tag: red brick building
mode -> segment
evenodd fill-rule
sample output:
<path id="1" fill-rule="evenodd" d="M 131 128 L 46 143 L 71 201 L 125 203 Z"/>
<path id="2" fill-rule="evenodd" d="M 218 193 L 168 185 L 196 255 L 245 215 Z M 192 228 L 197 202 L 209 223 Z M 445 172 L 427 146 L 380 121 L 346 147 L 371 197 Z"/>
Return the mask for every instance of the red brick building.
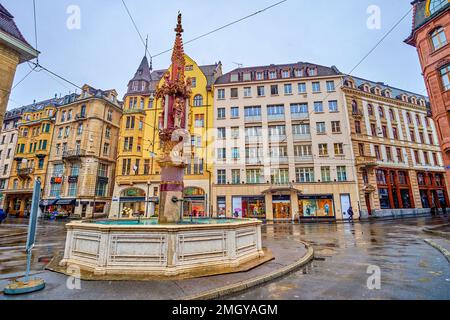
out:
<path id="1" fill-rule="evenodd" d="M 431 104 L 431 111 L 437 125 L 438 136 L 439 136 L 448 178 L 450 179 L 450 43 L 450 0 L 415 0 L 411 3 L 414 7 L 413 20 L 413 28 L 412 33 L 405 42 L 417 48 L 422 69 Z"/>

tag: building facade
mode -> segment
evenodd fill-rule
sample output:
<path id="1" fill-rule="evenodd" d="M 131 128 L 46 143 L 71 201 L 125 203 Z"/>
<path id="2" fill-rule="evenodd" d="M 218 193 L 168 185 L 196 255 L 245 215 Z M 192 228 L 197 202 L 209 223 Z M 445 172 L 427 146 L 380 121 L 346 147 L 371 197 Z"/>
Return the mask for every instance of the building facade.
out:
<path id="1" fill-rule="evenodd" d="M 2 126 L 0 137 L 0 209 L 6 209 L 4 206 L 4 199 L 3 190 L 7 190 L 9 183 L 9 179 L 11 175 L 11 168 L 12 170 L 14 156 L 17 145 L 18 135 L 18 128 L 20 119 L 25 108 L 19 108 L 17 109 L 6 112 Z"/>
<path id="2" fill-rule="evenodd" d="M 134 77 L 129 83 L 127 93 L 124 98 L 124 113 L 121 123 L 114 202 L 110 213 L 110 217 L 129 217 L 134 214 L 140 214 L 148 217 L 158 215 L 158 207 L 160 172 L 156 159 L 159 152 L 159 129 L 162 111 L 161 101 L 153 98 L 158 86 L 162 85 L 163 77 L 168 70 L 160 70 L 152 72 L 145 56 Z M 220 63 L 212 65 L 200 66 L 193 60 L 185 54 L 186 65 L 185 76 L 192 78 L 192 97 L 190 102 L 189 129 L 191 136 L 191 145 L 187 146 L 191 159 L 186 168 L 185 177 L 185 211 L 186 215 L 193 214 L 199 216 L 210 216 L 210 202 L 212 171 L 212 150 L 210 146 L 213 138 L 210 134 L 210 130 L 213 126 L 213 86 L 215 81 L 222 73 Z"/>
<path id="3" fill-rule="evenodd" d="M 4 190 L 5 202 L 4 206 L 9 214 L 19 217 L 26 216 L 30 213 L 34 184 L 36 180 L 40 180 L 44 187 L 45 183 L 49 157 L 56 114 L 59 103 L 59 99 L 52 99 L 27 107 L 23 113 L 22 118 L 18 125 L 18 138 L 8 184 L 8 190 Z"/>
<path id="4" fill-rule="evenodd" d="M 2 4 L 0 4 L 0 123 L 3 123 L 3 118 L 6 110 L 11 89 L 14 80 L 16 69 L 19 64 L 37 57 L 38 56 L 38 52 L 30 46 L 21 33 L 14 21 L 14 18 Z"/>
<path id="5" fill-rule="evenodd" d="M 404 214 L 423 213 L 430 212 L 429 208 L 449 206 L 448 187 L 442 154 L 439 146 L 438 133 L 435 123 L 429 115 L 427 98 L 422 96 L 387 86 L 382 83 L 378 83 L 354 77 L 347 77 L 342 88 L 345 98 L 349 121 L 348 133 L 351 137 L 357 175 L 360 208 L 362 217 L 392 215 L 392 213 Z"/>
<path id="6" fill-rule="evenodd" d="M 299 218 L 303 220 L 332 220 L 345 218 L 349 207 L 357 208 L 358 194 L 350 138 L 346 131 L 348 123 L 343 96 L 339 88 L 343 75 L 334 67 L 330 68 L 312 64 L 299 62 L 294 64 L 241 68 L 226 74 L 216 81 L 214 125 L 215 129 L 215 148 L 213 192 L 213 212 L 219 216 L 234 216 L 272 220 L 290 220 Z"/>
<path id="7" fill-rule="evenodd" d="M 50 148 L 49 163 L 46 173 L 46 182 L 41 205 L 43 212 L 57 212 L 66 215 L 83 218 L 94 218 L 107 216 L 110 209 L 114 182 L 120 119 L 122 115 L 122 105 L 117 99 L 117 93 L 113 90 L 102 91 L 85 85 L 80 95 L 76 97 L 72 96 L 59 107 L 52 133 L 52 143 Z"/>
<path id="8" fill-rule="evenodd" d="M 411 4 L 414 6 L 413 25 L 412 35 L 405 42 L 417 48 L 418 53 L 426 85 L 430 99 L 432 115 L 437 125 L 438 135 L 444 158 L 444 163 L 447 170 L 447 178 L 450 179 L 450 47 L 449 43 L 450 37 L 450 0 L 416 0 Z"/>

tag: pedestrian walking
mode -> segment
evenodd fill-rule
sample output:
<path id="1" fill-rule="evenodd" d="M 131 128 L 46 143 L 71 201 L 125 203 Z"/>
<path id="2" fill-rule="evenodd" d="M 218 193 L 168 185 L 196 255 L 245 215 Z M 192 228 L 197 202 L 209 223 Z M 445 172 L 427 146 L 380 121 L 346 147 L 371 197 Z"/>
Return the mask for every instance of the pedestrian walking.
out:
<path id="1" fill-rule="evenodd" d="M 6 218 L 6 215 L 3 209 L 0 209 L 0 224 L 2 224 L 3 220 L 7 219 Z"/>
<path id="2" fill-rule="evenodd" d="M 353 208 L 351 207 L 350 207 L 347 212 L 347 213 L 349 216 L 349 221 L 353 223 L 354 222 L 353 218 L 354 214 Z"/>

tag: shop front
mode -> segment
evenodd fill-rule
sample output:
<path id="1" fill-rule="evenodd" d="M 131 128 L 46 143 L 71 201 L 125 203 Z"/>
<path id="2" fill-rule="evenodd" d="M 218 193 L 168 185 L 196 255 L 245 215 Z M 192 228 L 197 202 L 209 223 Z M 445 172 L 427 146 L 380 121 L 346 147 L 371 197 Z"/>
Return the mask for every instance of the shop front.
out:
<path id="1" fill-rule="evenodd" d="M 40 202 L 40 206 L 45 214 L 47 215 L 54 214 L 52 215 L 63 217 L 61 216 L 68 217 L 73 216 L 75 212 L 76 203 L 76 199 L 51 199 L 49 200 L 43 200 Z"/>
<path id="2" fill-rule="evenodd" d="M 287 219 L 291 219 L 291 196 L 289 195 L 273 195 L 272 197 L 272 201 L 273 215 L 274 219 L 279 220 Z"/>
<path id="3" fill-rule="evenodd" d="M 448 196 L 444 177 L 444 173 L 430 172 L 417 172 L 417 179 L 419 188 L 421 203 L 423 208 L 441 208 L 449 206 L 449 200 Z"/>
<path id="4" fill-rule="evenodd" d="M 183 194 L 185 202 L 184 203 L 184 208 L 183 213 L 185 217 L 206 217 L 206 194 L 204 190 L 200 188 L 194 187 L 188 187 L 184 189 L 184 194 Z"/>
<path id="5" fill-rule="evenodd" d="M 247 218 L 262 219 L 266 219 L 266 213 L 265 196 L 233 196 L 232 199 L 232 207 L 233 217 L 238 218 Z"/>
<path id="6" fill-rule="evenodd" d="M 299 203 L 299 213 L 300 219 L 315 219 L 313 218 L 322 219 L 336 219 L 334 204 L 334 199 L 333 195 L 299 195 L 298 199 Z"/>
<path id="7" fill-rule="evenodd" d="M 143 190 L 136 188 L 131 188 L 123 191 L 119 199 L 120 205 L 120 218 L 131 218 L 135 215 L 145 216 L 147 208 L 146 205 L 146 194 Z"/>

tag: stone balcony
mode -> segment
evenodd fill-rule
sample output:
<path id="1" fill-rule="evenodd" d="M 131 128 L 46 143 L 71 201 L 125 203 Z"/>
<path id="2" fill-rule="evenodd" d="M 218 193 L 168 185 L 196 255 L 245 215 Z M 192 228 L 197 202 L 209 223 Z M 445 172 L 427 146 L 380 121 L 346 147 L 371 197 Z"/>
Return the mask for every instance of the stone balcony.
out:
<path id="1" fill-rule="evenodd" d="M 309 113 L 292 113 L 291 115 L 291 119 L 294 120 L 308 120 L 310 118 Z"/>
<path id="2" fill-rule="evenodd" d="M 73 150 L 68 150 L 63 152 L 62 157 L 65 160 L 76 160 L 82 157 L 85 157 L 87 154 L 86 150 L 80 149 L 79 150 L 75 149 Z"/>
<path id="3" fill-rule="evenodd" d="M 32 168 L 21 168 L 17 169 L 17 175 L 21 178 L 28 178 L 34 173 L 34 169 Z"/>
<path id="4" fill-rule="evenodd" d="M 373 167 L 377 167 L 378 165 L 378 161 L 376 157 L 372 156 L 357 156 L 356 159 L 356 165 L 358 166 Z"/>
<path id="5" fill-rule="evenodd" d="M 309 134 L 293 134 L 293 140 L 296 141 L 311 141 L 312 139 L 311 135 Z"/>
<path id="6" fill-rule="evenodd" d="M 260 116 L 246 116 L 245 118 L 245 122 L 248 123 L 255 123 L 262 122 L 262 117 Z"/>

